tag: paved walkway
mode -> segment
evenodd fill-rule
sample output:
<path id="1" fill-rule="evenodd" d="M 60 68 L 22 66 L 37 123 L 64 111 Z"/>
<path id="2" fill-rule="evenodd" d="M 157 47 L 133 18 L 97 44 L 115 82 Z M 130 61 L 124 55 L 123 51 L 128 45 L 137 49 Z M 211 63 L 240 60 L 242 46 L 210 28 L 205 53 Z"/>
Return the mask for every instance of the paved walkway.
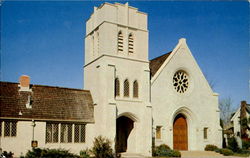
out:
<path id="1" fill-rule="evenodd" d="M 210 151 L 181 151 L 182 158 L 241 158 L 243 157 L 229 156 L 224 156 L 218 153 Z"/>
<path id="2" fill-rule="evenodd" d="M 181 151 L 182 158 L 242 158 L 244 157 L 228 156 L 224 156 L 218 153 L 210 151 Z M 142 156 L 141 155 L 129 153 L 122 153 L 122 158 L 147 158 Z"/>

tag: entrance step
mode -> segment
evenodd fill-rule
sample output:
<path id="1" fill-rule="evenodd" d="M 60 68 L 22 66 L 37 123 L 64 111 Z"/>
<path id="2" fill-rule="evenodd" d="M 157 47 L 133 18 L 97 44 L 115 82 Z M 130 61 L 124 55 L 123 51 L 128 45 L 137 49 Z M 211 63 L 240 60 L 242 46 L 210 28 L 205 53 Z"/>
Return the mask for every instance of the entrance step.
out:
<path id="1" fill-rule="evenodd" d="M 121 153 L 121 158 L 145 158 L 143 155 L 136 153 Z"/>

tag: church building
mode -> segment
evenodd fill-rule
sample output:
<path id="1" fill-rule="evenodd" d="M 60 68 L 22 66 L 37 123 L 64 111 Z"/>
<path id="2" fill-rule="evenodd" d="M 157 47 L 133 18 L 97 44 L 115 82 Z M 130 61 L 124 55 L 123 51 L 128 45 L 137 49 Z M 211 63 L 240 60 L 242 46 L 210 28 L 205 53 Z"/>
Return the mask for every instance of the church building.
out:
<path id="1" fill-rule="evenodd" d="M 0 115 L 1 122 L 0 135 L 0 149 L 12 151 L 18 155 L 26 150 L 31 149 L 30 144 L 32 140 L 38 140 L 38 147 L 66 148 L 77 153 L 84 148 L 91 148 L 95 137 L 101 135 L 110 139 L 114 150 L 119 153 L 135 153 L 149 157 L 152 153 L 152 144 L 158 145 L 165 144 L 176 150 L 203 150 L 207 144 L 213 144 L 222 147 L 222 132 L 219 121 L 218 94 L 212 90 L 192 54 L 184 38 L 180 39 L 174 49 L 168 53 L 151 60 L 148 59 L 148 27 L 147 14 L 142 12 L 137 9 L 126 4 L 114 3 L 105 3 L 98 7 L 94 7 L 94 11 L 86 23 L 84 75 L 84 90 L 71 89 L 49 86 L 29 85 L 29 77 L 21 77 L 20 83 L 13 83 L 1 82 Z M 26 134 L 32 135 L 33 129 L 33 137 L 24 138 Z M 15 110 L 9 109 L 10 101 Z M 20 150 L 12 144 L 21 145 Z M 4 135 L 7 127 L 9 136 Z M 32 123 L 38 125 L 33 128 Z M 12 135 L 14 126 L 14 135 Z"/>

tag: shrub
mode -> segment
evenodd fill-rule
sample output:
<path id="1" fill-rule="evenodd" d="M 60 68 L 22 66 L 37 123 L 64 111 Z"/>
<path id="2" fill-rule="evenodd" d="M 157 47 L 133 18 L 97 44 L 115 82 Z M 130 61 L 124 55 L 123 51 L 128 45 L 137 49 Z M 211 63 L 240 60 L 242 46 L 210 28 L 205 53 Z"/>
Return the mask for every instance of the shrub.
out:
<path id="1" fill-rule="evenodd" d="M 250 150 L 242 149 L 244 150 L 241 150 L 237 153 L 242 154 L 250 155 Z"/>
<path id="2" fill-rule="evenodd" d="M 161 144 L 161 145 L 154 148 L 153 151 L 153 156 L 161 156 L 163 152 L 168 151 L 166 150 L 170 150 L 170 147 L 169 146 L 165 144 Z"/>
<path id="3" fill-rule="evenodd" d="M 161 145 L 157 147 L 158 149 L 163 150 L 169 150 L 171 148 L 169 146 L 165 144 L 161 144 Z"/>
<path id="4" fill-rule="evenodd" d="M 32 151 L 29 150 L 26 155 L 25 158 L 78 158 L 80 157 L 76 155 L 71 153 L 67 150 L 61 149 L 47 149 L 33 148 Z"/>
<path id="5" fill-rule="evenodd" d="M 113 157 L 113 152 L 111 147 L 111 143 L 108 139 L 101 136 L 98 136 L 98 137 L 94 139 L 94 145 L 92 149 L 93 150 L 91 150 L 95 157 L 96 158 L 113 158 L 114 156 Z"/>
<path id="6" fill-rule="evenodd" d="M 224 149 L 220 149 L 220 153 L 224 155 L 225 156 L 229 156 L 234 154 L 232 150 L 226 148 Z"/>
<path id="7" fill-rule="evenodd" d="M 228 141 L 228 149 L 232 150 L 233 152 L 237 152 L 239 149 L 239 147 L 235 137 L 231 138 L 229 138 Z"/>
<path id="8" fill-rule="evenodd" d="M 153 156 L 162 157 L 181 157 L 181 153 L 179 151 L 175 150 L 171 150 L 170 147 L 164 144 L 163 144 L 159 146 L 158 146 L 153 149 Z"/>
<path id="9" fill-rule="evenodd" d="M 250 140 L 243 140 L 242 143 L 242 148 L 245 149 L 250 149 Z"/>
<path id="10" fill-rule="evenodd" d="M 218 149 L 218 147 L 214 145 L 210 144 L 208 144 L 207 146 L 206 144 L 205 151 L 214 151 Z"/>
<path id="11" fill-rule="evenodd" d="M 13 154 L 10 150 L 10 152 L 4 151 L 3 152 L 0 156 L 5 156 L 7 158 L 13 158 L 13 156 L 14 152 Z"/>
<path id="12" fill-rule="evenodd" d="M 220 150 L 222 149 L 218 148 L 214 150 L 216 153 L 220 153 L 222 151 Z"/>
<path id="13" fill-rule="evenodd" d="M 90 158 L 90 150 L 88 149 L 84 149 L 86 150 L 81 150 L 80 153 L 80 158 Z"/>

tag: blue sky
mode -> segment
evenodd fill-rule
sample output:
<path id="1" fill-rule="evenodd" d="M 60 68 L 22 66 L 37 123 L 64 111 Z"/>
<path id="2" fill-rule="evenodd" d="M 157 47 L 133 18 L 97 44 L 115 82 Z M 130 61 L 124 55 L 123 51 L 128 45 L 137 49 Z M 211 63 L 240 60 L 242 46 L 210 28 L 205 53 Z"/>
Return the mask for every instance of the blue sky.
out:
<path id="1" fill-rule="evenodd" d="M 219 1 L 207 2 L 202 2 L 144 1 L 130 1 L 129 4 L 148 14 L 149 46 L 149 58 L 151 59 L 170 51 L 174 48 L 177 43 L 179 38 L 186 37 L 188 45 L 199 65 L 209 81 L 214 82 L 214 91 L 220 94 L 220 98 L 231 97 L 236 107 L 242 99 L 250 102 L 249 81 L 250 60 L 249 53 L 249 4 L 247 1 L 235 2 L 223 2 Z M 31 76 L 31 83 L 35 84 L 56 86 L 78 88 L 83 88 L 83 83 L 84 48 L 85 22 L 93 11 L 93 6 L 98 6 L 103 2 L 97 1 L 56 1 L 52 2 L 40 1 L 3 1 L 1 7 L 1 81 L 18 82 L 19 75 L 25 74 Z"/>

